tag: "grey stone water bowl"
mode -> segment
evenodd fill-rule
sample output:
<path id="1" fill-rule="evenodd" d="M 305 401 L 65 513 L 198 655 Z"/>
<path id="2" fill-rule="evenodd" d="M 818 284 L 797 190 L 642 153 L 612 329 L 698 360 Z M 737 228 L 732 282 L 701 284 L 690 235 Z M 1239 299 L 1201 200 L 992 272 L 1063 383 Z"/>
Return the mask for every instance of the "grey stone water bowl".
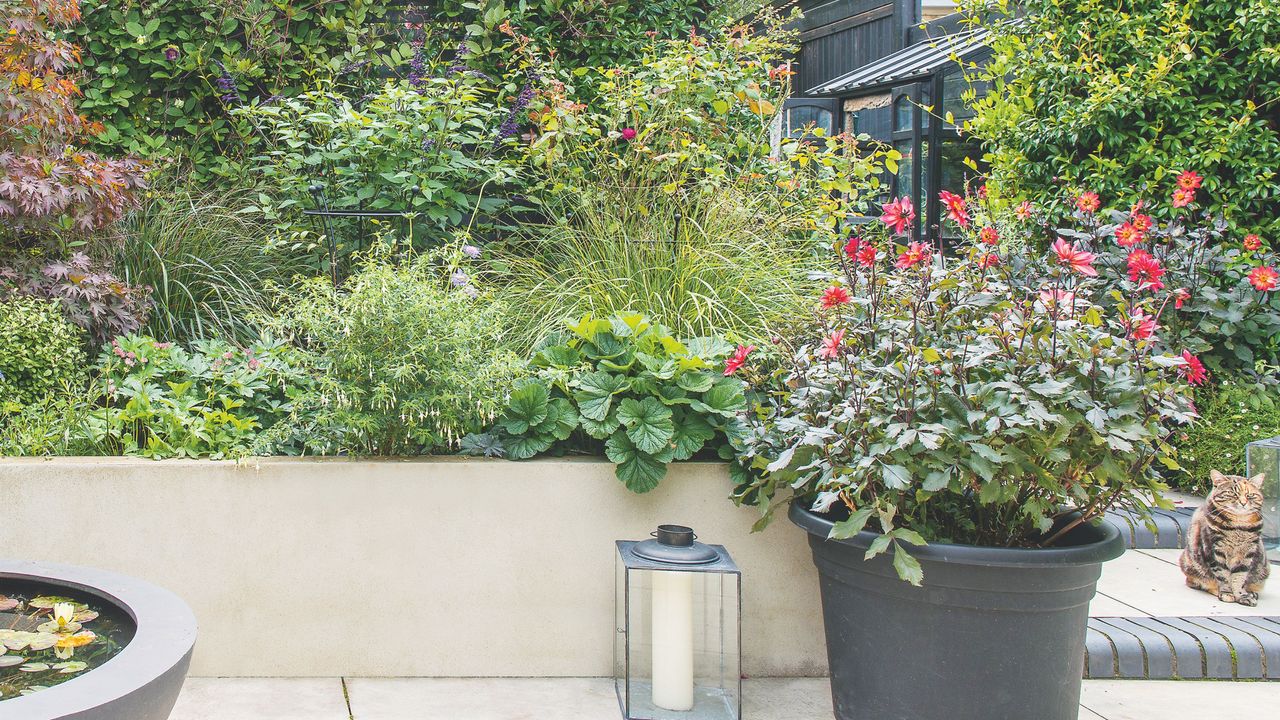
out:
<path id="1" fill-rule="evenodd" d="M 181 599 L 163 588 L 129 577 L 95 569 L 39 562 L 0 560 L 0 586 L 7 581 L 40 584 L 54 590 L 65 588 L 69 594 L 89 595 L 121 609 L 137 626 L 132 639 L 112 659 L 74 679 L 25 696 L 0 701 L 0 720 L 166 720 L 170 715 L 187 673 L 197 631 L 194 615 Z"/>

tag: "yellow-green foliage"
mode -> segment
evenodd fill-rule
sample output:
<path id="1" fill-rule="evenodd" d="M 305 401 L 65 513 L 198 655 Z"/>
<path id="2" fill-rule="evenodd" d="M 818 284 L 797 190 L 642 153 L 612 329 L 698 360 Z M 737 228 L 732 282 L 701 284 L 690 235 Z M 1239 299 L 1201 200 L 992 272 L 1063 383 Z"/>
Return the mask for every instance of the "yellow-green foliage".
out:
<path id="1" fill-rule="evenodd" d="M 0 409 L 6 408 L 11 411 L 44 398 L 59 389 L 82 385 L 84 380 L 85 357 L 81 346 L 83 339 L 79 330 L 65 319 L 56 302 L 16 295 L 0 299 Z"/>
<path id="2" fill-rule="evenodd" d="M 1195 425 L 1179 436 L 1177 444 L 1179 453 L 1178 461 L 1185 473 L 1174 479 L 1188 491 L 1207 492 L 1210 485 L 1209 472 L 1215 469 L 1227 474 L 1245 474 L 1245 447 L 1248 442 L 1280 435 L 1280 406 L 1271 395 L 1276 391 L 1273 387 L 1267 392 L 1252 384 L 1242 385 L 1225 383 L 1209 391 L 1198 393 L 1197 403 L 1201 418 Z"/>

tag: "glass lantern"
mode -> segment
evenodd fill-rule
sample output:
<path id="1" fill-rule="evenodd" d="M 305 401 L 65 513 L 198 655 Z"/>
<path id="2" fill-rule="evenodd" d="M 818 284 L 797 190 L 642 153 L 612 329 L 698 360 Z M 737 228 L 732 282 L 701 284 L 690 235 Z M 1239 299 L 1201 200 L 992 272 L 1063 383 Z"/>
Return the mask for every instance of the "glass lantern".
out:
<path id="1" fill-rule="evenodd" d="M 1251 478 L 1259 474 L 1264 476 L 1262 485 L 1263 501 L 1263 522 L 1262 539 L 1271 563 L 1280 563 L 1280 437 L 1273 438 L 1247 443 L 1246 450 L 1247 477 Z"/>
<path id="2" fill-rule="evenodd" d="M 699 543 L 692 529 L 677 525 L 661 525 L 648 541 L 617 541 L 615 684 L 622 714 L 628 720 L 739 720 L 741 713 L 741 572 L 722 546 Z"/>

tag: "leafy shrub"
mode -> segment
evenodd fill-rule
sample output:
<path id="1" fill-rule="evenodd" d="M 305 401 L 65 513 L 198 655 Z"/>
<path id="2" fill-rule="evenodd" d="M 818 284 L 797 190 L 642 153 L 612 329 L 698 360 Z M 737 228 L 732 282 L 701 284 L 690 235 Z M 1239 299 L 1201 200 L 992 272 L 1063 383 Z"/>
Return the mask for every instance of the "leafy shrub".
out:
<path id="1" fill-rule="evenodd" d="M 314 205 L 313 191 L 320 189 L 329 208 L 340 210 L 406 211 L 412 213 L 410 243 L 438 242 L 450 236 L 453 229 L 469 225 L 478 214 L 487 219 L 509 204 L 506 195 L 515 179 L 515 167 L 503 158 L 512 138 L 501 127 L 508 113 L 498 105 L 497 92 L 484 74 L 446 70 L 443 76 L 388 83 L 378 92 L 360 102 L 318 91 L 241 111 L 260 125 L 272 145 L 260 159 L 262 176 L 273 185 L 282 201 L 261 206 L 268 219 L 280 223 L 286 239 L 292 230 L 306 233 L 312 226 L 302 223 L 297 210 Z"/>
<path id="2" fill-rule="evenodd" d="M 1172 478 L 1185 490 L 1206 495 L 1212 485 L 1209 476 L 1211 470 L 1238 475 L 1245 475 L 1245 445 L 1250 442 L 1280 435 L 1280 406 L 1266 393 L 1259 393 L 1252 383 L 1232 383 L 1227 381 L 1197 393 L 1197 407 L 1200 417 L 1194 425 L 1179 433 L 1175 442 L 1182 471 Z"/>
<path id="3" fill-rule="evenodd" d="M 65 320 L 56 303 L 30 297 L 0 295 L 0 404 L 15 405 L 8 410 L 14 411 L 26 405 L 38 402 L 62 388 L 83 386 L 85 379 L 85 357 L 81 348 L 82 337 L 78 329 Z"/>
<path id="4" fill-rule="evenodd" d="M 684 35 L 706 17 L 705 4 L 691 0 L 600 2 L 593 0 L 556 0 L 408 3 L 373 0 L 319 3 L 297 0 L 232 0 L 216 3 L 181 0 L 143 3 L 83 0 L 88 21 L 75 29 L 94 81 L 86 84 L 83 107 L 105 119 L 98 145 L 151 158 L 181 157 L 201 183 L 220 177 L 240 180 L 238 168 L 261 147 L 251 125 L 227 115 L 226 107 L 263 102 L 272 97 L 295 97 L 326 81 L 342 85 L 359 95 L 375 76 L 412 74 L 414 58 L 451 62 L 459 42 L 466 46 L 469 67 L 494 75 L 502 72 L 513 51 L 512 27 L 522 28 L 546 52 L 554 52 L 569 66 L 617 66 L 638 54 L 650 42 L 649 31 L 668 38 Z"/>
<path id="5" fill-rule="evenodd" d="M 99 147 L 130 152 L 149 158 L 181 158 L 199 182 L 207 182 L 222 174 L 235 179 L 244 157 L 252 154 L 251 130 L 226 115 L 226 107 L 276 95 L 294 95 L 309 87 L 317 76 L 334 75 L 385 47 L 381 37 L 389 29 L 379 24 L 389 2 L 314 3 L 295 0 L 231 0 L 215 3 L 181 0 L 158 2 L 119 2 L 112 0 L 82 0 L 87 22 L 76 28 L 91 81 L 86 84 L 81 107 L 103 118 L 104 129 L 98 138 Z"/>
<path id="6" fill-rule="evenodd" d="M 102 450 L 90 440 L 86 424 L 89 410 L 93 406 L 95 398 L 92 391 L 86 396 L 84 387 L 79 383 L 60 388 L 56 392 L 21 407 L 16 403 L 6 403 L 0 409 L 0 456 L 65 456 L 102 454 Z"/>
<path id="7" fill-rule="evenodd" d="M 290 421 L 295 434 L 273 433 L 272 446 L 316 454 L 411 455 L 449 450 L 465 434 L 481 429 L 497 411 L 516 370 L 515 356 L 505 349 L 500 320 L 506 306 L 483 295 L 469 282 L 456 252 L 442 250 L 397 264 L 384 254 L 372 254 L 341 287 L 335 288 L 327 278 L 310 279 L 287 295 L 276 317 L 267 324 L 314 352 L 321 377 L 304 406 L 311 415 Z"/>
<path id="8" fill-rule="evenodd" d="M 731 376 L 749 350 L 743 347 L 733 365 L 723 366 L 735 348 L 722 339 L 702 337 L 681 343 L 667 329 L 636 314 L 620 314 L 607 321 L 588 315 L 570 326 L 570 336 L 552 341 L 536 353 L 531 362 L 532 378 L 514 390 L 495 429 L 483 436 L 469 436 L 462 445 L 466 451 L 524 459 L 552 450 L 601 449 L 616 466 L 616 475 L 632 492 L 652 491 L 665 476 L 668 462 L 690 459 L 707 447 L 725 460 L 733 456 L 726 438 L 738 432 L 739 416 L 746 408 L 743 381 Z"/>
<path id="9" fill-rule="evenodd" d="M 871 556 L 893 549 L 895 567 L 902 578 L 918 584 L 922 571 L 905 546 L 943 541 L 996 546 L 1048 546 L 1075 524 L 1094 520 L 1116 502 L 1144 510 L 1163 485 L 1153 463 L 1175 467 L 1167 440 L 1174 424 L 1192 420 L 1189 387 L 1177 378 L 1192 373 L 1187 359 L 1158 353 L 1151 338 L 1150 299 L 1123 299 L 1110 314 L 1090 301 L 1094 258 L 1061 241 L 1043 272 L 1038 262 L 1003 261 L 985 246 L 963 248 L 959 258 L 944 259 L 921 242 L 891 251 L 888 242 L 868 234 L 845 248 L 841 272 L 823 296 L 812 330 L 797 342 L 791 373 L 778 401 L 762 408 L 741 448 L 743 460 L 756 472 L 734 491 L 738 502 L 767 507 L 778 493 L 793 494 L 818 512 L 840 512 L 832 537 L 843 538 L 876 525 L 883 535 L 872 547 Z M 905 230 L 900 200 L 887 208 L 883 220 Z"/>
<path id="10" fill-rule="evenodd" d="M 505 244 L 493 247 L 494 280 L 517 299 L 512 325 L 531 343 L 560 322 L 586 313 L 640 312 L 686 336 L 732 332 L 764 337 L 769 326 L 796 313 L 801 295 L 810 290 L 808 262 L 876 185 L 882 154 L 862 148 L 849 136 L 771 143 L 774 117 L 788 87 L 783 63 L 792 53 L 791 36 L 766 14 L 760 34 L 742 27 L 655 45 L 633 69 L 598 68 L 547 86 L 535 111 L 534 140 L 528 151 L 540 211 L 548 221 L 523 225 Z M 610 100 L 592 105 L 570 92 L 585 87 Z"/>
<path id="11" fill-rule="evenodd" d="M 130 335 L 115 339 L 99 358 L 97 386 L 103 397 L 101 406 L 91 410 L 85 422 L 89 438 L 109 454 L 139 455 L 152 458 L 181 457 L 223 458 L 247 453 L 257 432 L 289 416 L 293 401 L 311 384 L 304 359 L 295 348 L 277 341 L 261 341 L 242 349 L 220 340 L 196 341 L 191 351 L 144 336 Z"/>
<path id="12" fill-rule="evenodd" d="M 965 4 L 970 11 L 1012 13 L 1016 7 L 1020 22 L 987 21 L 994 54 L 981 76 L 992 84 L 992 92 L 977 103 L 977 115 L 967 129 L 985 142 L 998 183 L 1041 199 L 1083 188 L 1130 203 L 1147 193 L 1146 180 L 1159 181 L 1185 167 L 1198 167 L 1205 175 L 1213 214 L 1225 216 L 1231 241 L 1251 232 L 1273 239 L 1280 235 L 1280 123 L 1273 100 L 1280 94 L 1280 55 L 1275 48 L 1280 22 L 1273 0 L 1192 0 L 1183 3 L 1137 0 L 1119 6 L 1105 0 L 1020 2 L 977 0 Z"/>
<path id="13" fill-rule="evenodd" d="M 102 129 L 77 111 L 76 99 L 80 92 L 72 75 L 79 60 L 79 49 L 56 34 L 80 20 L 77 0 L 32 0 L 0 3 L 0 26 L 8 30 L 0 35 L 0 161 L 0 218 L 4 218 L 3 232 L 26 242 L 35 231 L 50 225 L 88 230 L 109 224 L 133 203 L 131 191 L 144 185 L 140 166 L 136 161 L 108 159 L 81 147 Z"/>
<path id="14" fill-rule="evenodd" d="M 152 194 L 142 206 L 111 228 L 99 241 L 98 254 L 107 258 L 125 285 L 150 287 L 151 311 L 141 332 L 163 341 L 186 343 L 198 339 L 221 338 L 247 343 L 260 336 L 252 317 L 270 310 L 272 286 L 287 283 L 302 266 L 291 253 L 268 253 L 266 249 L 270 228 L 243 211 L 250 201 L 248 195 L 223 192 L 218 194 L 182 191 Z"/>
<path id="15" fill-rule="evenodd" d="M 1060 237 L 1072 241 L 1079 251 L 1091 254 L 1102 271 L 1099 280 L 1086 288 L 1092 302 L 1107 307 L 1144 300 L 1158 327 L 1157 342 L 1175 354 L 1186 352 L 1213 374 L 1257 376 L 1257 368 L 1275 367 L 1280 355 L 1280 275 L 1276 274 L 1277 256 L 1257 238 L 1231 239 L 1223 222 L 1201 212 L 1197 199 L 1203 178 L 1190 170 L 1171 178 L 1164 189 L 1171 202 L 1140 201 L 1122 210 L 1101 208 L 1106 202 L 1094 192 L 1073 197 L 1065 210 L 1052 201 L 1021 209 L 1025 220 L 1000 223 L 1001 216 L 1009 213 L 996 211 L 980 198 L 954 198 L 953 218 L 973 217 L 960 231 L 977 246 L 985 229 L 1000 226 L 999 239 L 1009 238 L 1011 229 L 1021 246 L 1004 243 L 1001 247 L 1010 257 L 1029 248 L 1044 248 Z M 1069 218 L 1068 228 L 1044 224 L 1057 218 Z"/>
<path id="16" fill-rule="evenodd" d="M 75 252 L 67 259 L 46 264 L 39 271 L 22 273 L 12 268 L 0 267 L 0 288 L 5 288 L 38 298 L 57 301 L 66 317 L 85 332 L 89 344 L 94 350 L 119 335 L 135 332 L 144 325 L 151 307 L 150 287 L 129 285 L 100 263 L 81 252 Z"/>

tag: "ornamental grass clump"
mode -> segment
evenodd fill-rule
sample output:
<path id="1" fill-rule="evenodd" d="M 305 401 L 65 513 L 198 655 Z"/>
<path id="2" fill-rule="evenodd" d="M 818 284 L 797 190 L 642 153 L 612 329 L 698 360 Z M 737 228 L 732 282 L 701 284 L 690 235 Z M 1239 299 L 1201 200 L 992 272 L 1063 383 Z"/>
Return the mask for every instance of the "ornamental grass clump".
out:
<path id="1" fill-rule="evenodd" d="M 891 239 L 868 235 L 850 240 L 840 254 L 839 269 L 817 306 L 812 331 L 795 345 L 788 381 L 773 404 L 759 409 L 741 455 L 754 471 L 734 491 L 738 502 L 770 508 L 778 493 L 792 495 L 816 512 L 836 515 L 832 538 L 847 538 L 865 529 L 880 532 L 868 556 L 892 550 L 898 575 L 917 584 L 923 573 L 906 546 L 940 542 L 1002 547 L 1041 547 L 1054 544 L 1075 525 L 1095 520 L 1115 504 L 1146 511 L 1164 488 L 1155 465 L 1175 465 L 1168 439 L 1172 425 L 1193 419 L 1184 356 L 1162 352 L 1154 327 L 1158 314 L 1150 298 L 1119 300 L 1108 310 L 1090 300 L 1100 279 L 1095 254 L 1060 238 L 1045 258 L 1001 258 L 989 244 L 975 243 L 946 258 L 924 242 L 895 246 Z M 907 201 L 888 206 L 883 223 L 896 232 L 905 232 L 916 214 Z"/>

